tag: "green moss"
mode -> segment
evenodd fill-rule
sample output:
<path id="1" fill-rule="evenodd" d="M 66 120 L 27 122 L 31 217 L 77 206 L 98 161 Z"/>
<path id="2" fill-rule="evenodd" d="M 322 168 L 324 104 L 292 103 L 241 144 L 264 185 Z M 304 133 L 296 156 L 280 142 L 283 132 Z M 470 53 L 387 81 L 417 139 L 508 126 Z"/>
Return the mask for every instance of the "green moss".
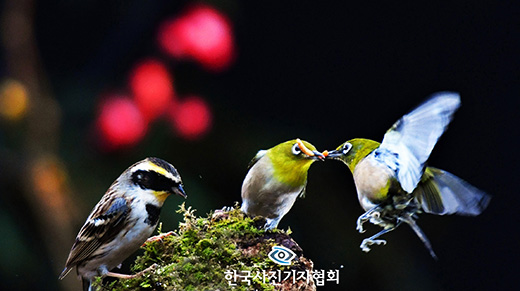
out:
<path id="1" fill-rule="evenodd" d="M 278 286 L 274 286 L 260 278 L 250 278 L 251 283 L 229 280 L 233 271 L 242 274 L 255 274 L 265 272 L 281 270 L 295 270 L 299 271 L 312 270 L 312 262 L 303 257 L 303 250 L 290 238 L 289 233 L 282 230 L 274 230 L 266 231 L 261 228 L 265 223 L 265 219 L 259 218 L 252 219 L 247 217 L 237 208 L 227 212 L 218 211 L 205 217 L 196 217 L 191 207 L 187 208 L 182 204 L 178 212 L 184 214 L 184 220 L 174 234 L 166 237 L 159 241 L 151 242 L 143 246 L 144 254 L 136 259 L 131 271 L 138 273 L 155 264 L 156 267 L 133 279 L 113 281 L 104 285 L 99 279 L 96 284 L 103 290 L 253 290 L 286 290 Z M 283 245 L 294 251 L 297 255 L 291 266 L 280 266 L 271 261 L 267 256 L 273 245 Z M 310 289 L 301 288 L 298 290 L 313 290 L 314 285 L 311 281 Z M 229 282 L 237 284 L 231 287 Z"/>

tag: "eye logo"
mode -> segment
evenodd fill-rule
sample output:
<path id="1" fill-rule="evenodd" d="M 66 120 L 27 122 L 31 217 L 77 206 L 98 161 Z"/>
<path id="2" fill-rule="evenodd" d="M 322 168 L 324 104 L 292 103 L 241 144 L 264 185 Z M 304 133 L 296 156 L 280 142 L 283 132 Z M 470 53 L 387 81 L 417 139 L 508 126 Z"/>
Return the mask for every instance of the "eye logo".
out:
<path id="1" fill-rule="evenodd" d="M 295 253 L 289 249 L 283 246 L 273 246 L 272 250 L 271 251 L 268 255 L 269 258 L 274 262 L 281 265 L 290 265 L 292 260 L 296 257 Z"/>

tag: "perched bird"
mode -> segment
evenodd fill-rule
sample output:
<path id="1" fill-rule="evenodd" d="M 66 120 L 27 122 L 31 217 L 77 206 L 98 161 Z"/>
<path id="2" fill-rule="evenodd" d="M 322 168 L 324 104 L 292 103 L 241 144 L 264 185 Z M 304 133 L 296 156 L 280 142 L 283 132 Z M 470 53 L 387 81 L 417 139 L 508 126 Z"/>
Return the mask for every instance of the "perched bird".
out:
<path id="1" fill-rule="evenodd" d="M 364 232 L 363 223 L 367 221 L 385 228 L 372 237 L 364 239 L 360 247 L 366 252 L 370 251 L 369 246 L 375 244 L 386 244 L 385 240 L 375 239 L 380 236 L 395 229 L 403 222 L 409 225 L 424 243 L 432 256 L 436 258 L 428 239 L 416 223 L 416 214 L 423 212 L 440 215 L 451 214 L 474 216 L 480 214 L 488 205 L 490 196 L 450 173 L 433 167 L 426 167 L 425 164 L 434 146 L 447 127 L 454 113 L 460 105 L 460 97 L 456 92 L 442 92 L 434 95 L 395 123 L 385 134 L 382 143 L 366 139 L 357 138 L 347 141 L 331 152 L 323 152 L 328 159 L 342 160 L 352 172 L 360 204 L 366 212 L 357 219 L 357 231 Z"/>
<path id="2" fill-rule="evenodd" d="M 314 161 L 320 160 L 324 160 L 324 156 L 311 144 L 305 141 L 298 139 L 294 139 L 280 144 L 267 150 L 260 150 L 250 163 L 249 170 L 243 182 L 241 191 L 242 201 L 241 211 L 251 216 L 262 216 L 266 218 L 265 229 L 271 229 L 276 228 L 283 216 L 289 212 L 297 197 L 304 194 L 307 181 L 307 173 L 309 168 Z"/>
<path id="3" fill-rule="evenodd" d="M 180 175 L 172 165 L 162 159 L 150 157 L 136 163 L 123 172 L 111 186 L 94 208 L 79 232 L 70 252 L 64 269 L 58 279 L 62 279 L 76 266 L 77 274 L 82 278 L 84 291 L 90 290 L 92 280 L 97 276 L 108 276 L 120 278 L 129 278 L 133 276 L 110 272 L 112 269 L 119 265 L 142 245 L 152 233 L 157 226 L 160 212 L 166 198 L 172 193 L 186 198 Z"/>

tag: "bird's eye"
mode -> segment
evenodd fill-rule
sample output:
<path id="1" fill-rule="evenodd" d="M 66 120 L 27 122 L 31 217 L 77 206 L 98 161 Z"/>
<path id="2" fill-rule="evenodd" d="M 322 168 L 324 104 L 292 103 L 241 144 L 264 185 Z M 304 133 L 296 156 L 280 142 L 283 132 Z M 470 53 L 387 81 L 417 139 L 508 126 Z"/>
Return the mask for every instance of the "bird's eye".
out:
<path id="1" fill-rule="evenodd" d="M 144 189 L 150 189 L 156 180 L 152 172 L 142 171 L 144 170 L 139 170 L 132 175 L 132 181 L 137 185 Z"/>
<path id="2" fill-rule="evenodd" d="M 347 143 L 343 146 L 342 153 L 345 155 L 349 152 L 352 147 L 352 145 L 353 144 Z"/>
<path id="3" fill-rule="evenodd" d="M 292 148 L 292 152 L 294 155 L 298 155 L 301 154 L 302 151 L 301 150 L 298 144 L 296 144 L 298 143 L 294 144 Z"/>

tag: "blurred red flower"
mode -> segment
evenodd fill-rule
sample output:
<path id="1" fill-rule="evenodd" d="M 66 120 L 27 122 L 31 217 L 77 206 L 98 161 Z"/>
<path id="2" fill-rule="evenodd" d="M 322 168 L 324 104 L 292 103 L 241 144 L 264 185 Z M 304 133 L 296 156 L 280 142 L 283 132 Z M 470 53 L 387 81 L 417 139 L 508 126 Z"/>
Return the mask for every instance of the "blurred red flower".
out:
<path id="1" fill-rule="evenodd" d="M 135 101 L 142 113 L 144 118 L 148 121 L 154 120 L 165 112 L 168 106 L 174 97 L 173 78 L 164 64 L 157 60 L 151 59 L 143 60 L 135 66 L 130 74 L 129 86 L 130 86 Z"/>
<path id="2" fill-rule="evenodd" d="M 169 115 L 172 124 L 179 134 L 181 136 L 186 139 L 194 140 L 200 138 L 206 134 L 211 127 L 212 121 L 212 114 L 209 106 L 205 100 L 197 96 L 190 96 L 171 107 L 170 106 Z"/>
<path id="3" fill-rule="evenodd" d="M 128 97 L 119 95 L 113 95 L 102 101 L 100 113 L 97 122 L 97 126 L 104 143 L 109 148 L 117 148 L 134 145 L 138 142 L 145 136 L 148 126 L 136 104 Z"/>
<path id="4" fill-rule="evenodd" d="M 158 41 L 163 50 L 172 56 L 178 58 L 193 58 L 208 70 L 220 72 L 228 68 L 234 59 L 235 53 L 235 47 L 232 27 L 231 23 L 227 17 L 217 10 L 207 5 L 199 4 L 187 9 L 180 17 L 165 21 L 159 30 Z"/>

